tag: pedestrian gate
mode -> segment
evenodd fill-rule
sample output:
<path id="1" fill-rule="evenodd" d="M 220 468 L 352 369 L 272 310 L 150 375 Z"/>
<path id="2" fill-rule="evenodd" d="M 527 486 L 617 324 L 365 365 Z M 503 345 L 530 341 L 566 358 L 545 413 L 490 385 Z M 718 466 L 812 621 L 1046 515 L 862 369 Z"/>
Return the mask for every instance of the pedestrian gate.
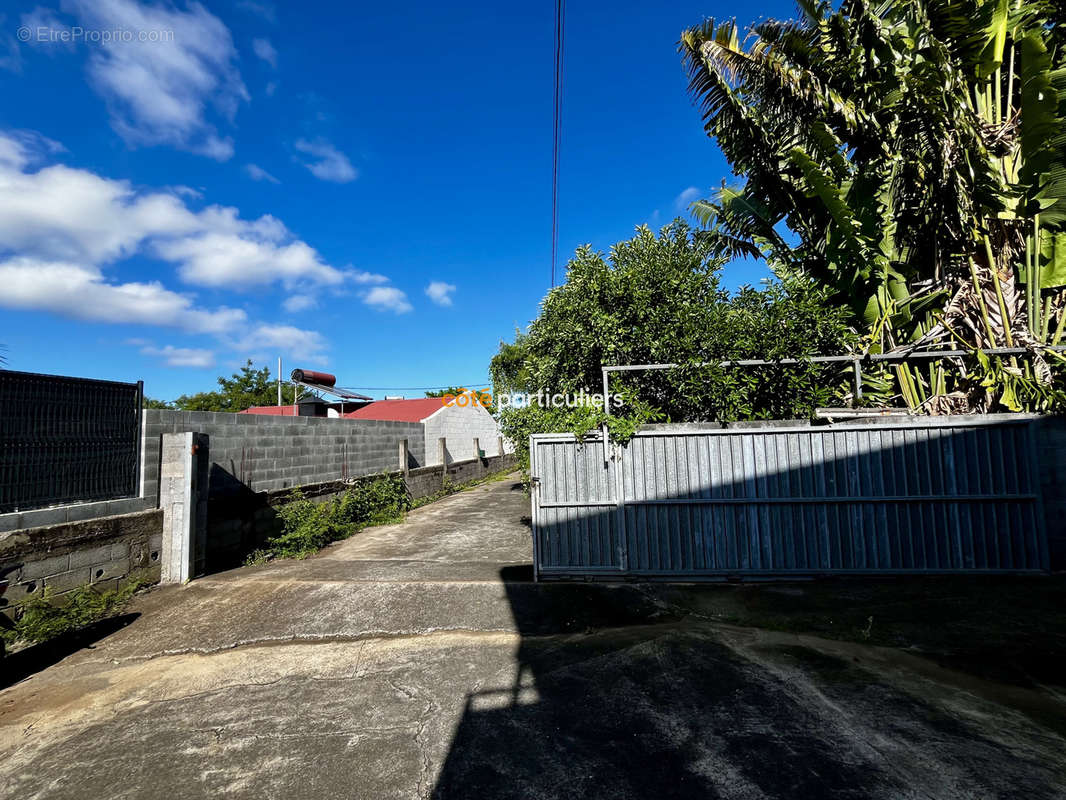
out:
<path id="1" fill-rule="evenodd" d="M 624 446 L 604 446 L 598 437 L 580 441 L 567 434 L 538 434 L 530 437 L 535 571 L 538 579 L 625 577 L 680 580 L 843 573 L 931 573 L 1020 572 L 1048 570 L 1048 555 L 1031 421 L 970 418 L 960 420 L 907 422 L 861 426 L 691 430 L 675 429 L 642 431 Z"/>

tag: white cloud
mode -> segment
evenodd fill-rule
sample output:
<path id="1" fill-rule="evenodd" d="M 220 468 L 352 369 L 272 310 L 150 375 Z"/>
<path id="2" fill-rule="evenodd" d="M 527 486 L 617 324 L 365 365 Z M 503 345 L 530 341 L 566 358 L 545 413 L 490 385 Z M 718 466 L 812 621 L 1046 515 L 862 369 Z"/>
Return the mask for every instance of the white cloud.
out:
<path id="1" fill-rule="evenodd" d="M 55 164 L 30 173 L 23 169 L 45 150 L 53 152 L 58 145 L 48 140 L 0 132 L 0 256 L 26 255 L 45 260 L 101 265 L 139 253 L 155 255 L 177 265 L 180 276 L 191 284 L 215 287 L 246 287 L 280 282 L 288 287 L 324 285 L 338 287 L 348 281 L 363 283 L 377 280 L 367 273 L 343 271 L 327 264 L 313 248 L 293 235 L 280 220 L 268 215 L 252 220 L 241 219 L 236 208 L 213 205 L 194 213 L 173 190 L 165 192 L 140 192 L 127 182 L 103 178 L 85 170 Z"/>
<path id="2" fill-rule="evenodd" d="M 202 199 L 203 193 L 200 191 L 191 187 L 180 185 L 176 185 L 169 188 L 171 191 L 180 196 L 192 199 Z"/>
<path id="3" fill-rule="evenodd" d="M 358 173 L 351 163 L 347 156 L 338 150 L 329 142 L 321 138 L 312 141 L 300 139 L 293 144 L 297 150 L 315 159 L 309 162 L 300 162 L 316 177 L 322 180 L 341 183 L 353 181 L 358 177 Z"/>
<path id="4" fill-rule="evenodd" d="M 264 90 L 266 95 L 271 98 L 275 93 L 278 87 L 278 81 L 269 81 L 265 86 Z"/>
<path id="5" fill-rule="evenodd" d="M 276 23 L 277 19 L 276 8 L 272 3 L 266 2 L 258 2 L 255 0 L 238 0 L 236 7 L 249 13 L 260 17 L 270 23 Z"/>
<path id="6" fill-rule="evenodd" d="M 264 38 L 256 38 L 252 40 L 252 47 L 253 51 L 257 57 L 275 68 L 277 67 L 277 51 L 268 39 Z"/>
<path id="7" fill-rule="evenodd" d="M 42 161 L 49 156 L 66 150 L 61 144 L 34 131 L 24 130 L 8 130 L 0 134 L 0 167 L 16 170 L 21 170 L 28 166 Z"/>
<path id="8" fill-rule="evenodd" d="M 207 118 L 209 106 L 225 121 L 231 123 L 241 102 L 250 99 L 236 66 L 238 55 L 228 28 L 199 3 L 190 3 L 185 11 L 166 5 L 145 5 L 132 0 L 64 0 L 63 7 L 85 29 L 144 31 L 152 41 L 122 40 L 94 44 L 88 62 L 89 82 L 107 103 L 113 128 L 131 145 L 169 145 L 223 161 L 233 156 L 233 140 L 219 133 L 215 123 Z"/>
<path id="9" fill-rule="evenodd" d="M 76 319 L 98 322 L 151 325 L 181 329 L 191 333 L 226 334 L 247 321 L 244 310 L 223 307 L 210 311 L 195 308 L 191 297 L 171 291 L 158 282 L 113 283 L 107 280 L 99 269 L 60 261 L 44 261 L 26 257 L 17 257 L 0 262 L 0 306 L 21 310 L 45 311 Z"/>
<path id="10" fill-rule="evenodd" d="M 413 307 L 408 300 L 406 294 L 401 290 L 394 287 L 378 286 L 369 290 L 362 296 L 364 303 L 378 310 L 386 310 L 401 314 L 412 311 Z"/>
<path id="11" fill-rule="evenodd" d="M 456 290 L 456 286 L 442 281 L 433 281 L 425 288 L 425 294 L 436 304 L 442 306 L 452 306 L 452 295 Z"/>
<path id="12" fill-rule="evenodd" d="M 281 183 L 278 179 L 264 169 L 253 163 L 245 164 L 244 170 L 249 177 L 256 181 L 265 181 L 276 184 Z"/>
<path id="13" fill-rule="evenodd" d="M 346 279 L 357 284 L 376 284 L 387 283 L 389 279 L 383 275 L 357 270 L 348 269 L 345 273 Z"/>
<path id="14" fill-rule="evenodd" d="M 248 352 L 260 352 L 275 353 L 280 350 L 287 352 L 296 357 L 312 360 L 320 360 L 324 358 L 323 351 L 327 349 L 327 342 L 318 332 L 305 330 L 288 325 L 260 324 L 234 342 L 234 348 Z"/>
<path id="15" fill-rule="evenodd" d="M 302 294 L 296 294 L 285 299 L 282 304 L 284 310 L 290 313 L 296 313 L 311 309 L 317 306 L 317 302 L 316 298 L 310 295 Z"/>
<path id="16" fill-rule="evenodd" d="M 22 55 L 19 43 L 15 36 L 10 33 L 12 26 L 6 15 L 0 13 L 0 68 L 17 74 L 22 72 Z"/>
<path id="17" fill-rule="evenodd" d="M 57 17 L 54 10 L 38 6 L 31 11 L 21 15 L 20 21 L 22 27 L 29 29 L 30 33 L 26 43 L 31 46 L 55 50 L 55 49 L 70 50 L 74 49 L 75 43 L 71 35 L 71 28 Z"/>
<path id="18" fill-rule="evenodd" d="M 687 211 L 690 204 L 694 201 L 700 198 L 703 193 L 698 187 L 692 186 L 685 189 L 675 198 L 674 205 L 676 210 L 680 212 Z"/>
<path id="19" fill-rule="evenodd" d="M 208 368 L 213 366 L 215 362 L 214 352 L 206 349 L 178 347 L 167 345 L 161 348 L 149 345 L 140 348 L 142 354 L 163 359 L 167 366 L 178 367 Z"/>
<path id="20" fill-rule="evenodd" d="M 315 250 L 302 241 L 283 242 L 279 239 L 255 236 L 245 224 L 239 233 L 210 232 L 200 235 L 160 241 L 155 246 L 155 251 L 160 257 L 178 264 L 179 273 L 185 282 L 197 285 L 215 287 L 243 287 L 268 284 L 278 281 L 289 287 L 301 284 L 341 284 L 345 278 L 341 272 L 323 262 Z"/>
<path id="21" fill-rule="evenodd" d="M 174 264 L 184 281 L 222 289 L 281 283 L 297 296 L 313 297 L 313 289 L 326 286 L 339 293 L 349 284 L 365 286 L 388 281 L 383 275 L 327 265 L 313 248 L 293 235 L 281 221 L 269 214 L 253 220 L 242 219 L 236 208 L 211 205 L 197 212 L 188 208 L 180 195 L 189 195 L 181 186 L 153 192 L 137 189 L 125 181 L 110 180 L 84 170 L 54 164 L 29 172 L 29 166 L 62 148 L 37 134 L 0 132 L 0 308 L 47 312 L 79 320 L 164 327 L 216 337 L 227 348 L 268 354 L 282 352 L 320 362 L 328 344 L 319 332 L 249 320 L 244 309 L 227 307 L 201 308 L 194 296 L 171 290 L 158 281 L 121 281 L 107 275 L 104 267 L 136 255 L 156 256 Z M 205 361 L 204 350 L 171 346 L 156 355 L 175 363 Z"/>

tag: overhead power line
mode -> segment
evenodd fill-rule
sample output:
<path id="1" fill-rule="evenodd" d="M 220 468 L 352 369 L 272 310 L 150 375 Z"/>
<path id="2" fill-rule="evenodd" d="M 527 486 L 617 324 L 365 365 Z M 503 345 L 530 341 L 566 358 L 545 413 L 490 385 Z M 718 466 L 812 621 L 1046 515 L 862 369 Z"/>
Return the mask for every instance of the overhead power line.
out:
<path id="1" fill-rule="evenodd" d="M 552 176 L 552 228 L 551 259 L 551 287 L 555 286 L 558 246 L 558 227 L 559 171 L 561 140 L 561 113 L 563 89 L 565 13 L 565 0 L 557 0 L 555 48 L 554 81 L 553 141 Z"/>

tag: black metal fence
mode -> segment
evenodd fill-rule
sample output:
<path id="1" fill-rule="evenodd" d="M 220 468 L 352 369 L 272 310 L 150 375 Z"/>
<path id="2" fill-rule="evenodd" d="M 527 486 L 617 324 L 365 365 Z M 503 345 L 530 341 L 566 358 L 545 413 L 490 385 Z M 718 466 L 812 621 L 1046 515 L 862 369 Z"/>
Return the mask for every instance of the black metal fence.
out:
<path id="1" fill-rule="evenodd" d="M 29 510 L 54 505 L 107 500 L 136 496 L 139 490 L 141 412 L 143 396 L 143 383 L 132 384 L 0 370 L 0 513 Z"/>

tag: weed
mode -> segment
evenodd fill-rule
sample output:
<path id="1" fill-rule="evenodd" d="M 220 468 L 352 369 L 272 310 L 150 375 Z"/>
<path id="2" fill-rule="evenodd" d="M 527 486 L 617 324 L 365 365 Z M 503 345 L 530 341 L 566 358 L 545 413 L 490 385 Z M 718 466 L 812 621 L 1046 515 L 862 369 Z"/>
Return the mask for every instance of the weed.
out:
<path id="1" fill-rule="evenodd" d="M 318 504 L 305 497 L 299 489 L 293 490 L 287 503 L 277 510 L 282 523 L 282 532 L 267 541 L 266 548 L 254 551 L 246 560 L 247 565 L 261 564 L 273 558 L 305 558 L 335 541 L 346 538 L 362 528 L 398 521 L 411 506 L 404 481 L 400 476 L 382 475 L 348 489 L 343 495 Z"/>
<path id="2" fill-rule="evenodd" d="M 90 586 L 83 586 L 66 595 L 56 598 L 48 589 L 42 598 L 32 600 L 23 606 L 22 615 L 11 630 L 4 632 L 4 638 L 9 642 L 22 641 L 32 643 L 42 642 L 80 629 L 107 617 L 114 616 L 125 606 L 136 591 L 144 585 L 141 581 L 133 580 L 116 589 L 101 592 Z"/>

